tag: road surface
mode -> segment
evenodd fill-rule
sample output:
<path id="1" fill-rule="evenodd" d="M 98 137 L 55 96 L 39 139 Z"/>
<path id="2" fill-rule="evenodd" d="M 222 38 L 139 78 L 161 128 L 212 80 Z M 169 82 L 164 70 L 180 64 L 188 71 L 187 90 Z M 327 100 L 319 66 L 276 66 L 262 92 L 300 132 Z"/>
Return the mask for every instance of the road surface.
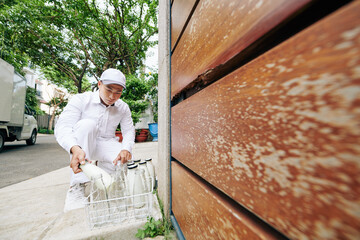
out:
<path id="1" fill-rule="evenodd" d="M 6 142 L 3 150 L 0 154 L 0 188 L 14 184 L 64 167 L 68 166 L 69 162 L 69 155 L 57 143 L 53 135 L 39 134 L 35 145 L 31 146 L 27 146 L 25 141 Z M 69 177 L 70 179 L 70 172 Z"/>

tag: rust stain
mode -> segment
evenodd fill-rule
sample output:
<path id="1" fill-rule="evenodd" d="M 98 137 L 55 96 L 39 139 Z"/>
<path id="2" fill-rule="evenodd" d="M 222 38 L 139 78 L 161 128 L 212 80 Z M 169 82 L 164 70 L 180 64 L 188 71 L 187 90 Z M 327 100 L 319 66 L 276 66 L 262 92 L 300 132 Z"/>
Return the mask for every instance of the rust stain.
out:
<path id="1" fill-rule="evenodd" d="M 291 238 L 296 239 L 356 239 L 360 234 L 360 54 L 360 2 L 356 1 L 276 48 L 201 91 L 172 108 L 172 155 L 205 179 Z"/>

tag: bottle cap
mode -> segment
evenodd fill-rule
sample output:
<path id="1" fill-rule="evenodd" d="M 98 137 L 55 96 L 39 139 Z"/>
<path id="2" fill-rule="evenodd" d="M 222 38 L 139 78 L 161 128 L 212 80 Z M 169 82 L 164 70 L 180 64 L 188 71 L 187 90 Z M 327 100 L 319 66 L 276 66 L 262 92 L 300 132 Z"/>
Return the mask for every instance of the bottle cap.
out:
<path id="1" fill-rule="evenodd" d="M 138 165 L 137 164 L 133 164 L 133 165 L 128 166 L 128 169 L 134 169 L 138 167 Z"/>
<path id="2" fill-rule="evenodd" d="M 139 163 L 140 165 L 145 164 L 147 163 L 144 161 L 143 161 Z"/>
<path id="3" fill-rule="evenodd" d="M 141 161 L 141 159 L 138 159 L 133 161 L 136 163 L 137 163 Z"/>
<path id="4" fill-rule="evenodd" d="M 149 158 L 145 159 L 145 161 L 151 161 L 152 159 L 153 158 Z"/>

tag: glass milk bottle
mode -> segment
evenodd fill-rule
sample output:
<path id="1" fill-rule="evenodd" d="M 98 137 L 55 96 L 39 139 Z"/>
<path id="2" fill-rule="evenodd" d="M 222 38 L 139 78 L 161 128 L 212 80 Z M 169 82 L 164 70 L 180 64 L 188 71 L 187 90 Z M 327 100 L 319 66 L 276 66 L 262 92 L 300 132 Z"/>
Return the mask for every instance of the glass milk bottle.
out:
<path id="1" fill-rule="evenodd" d="M 152 158 L 147 158 L 146 160 L 145 158 L 146 165 L 150 176 L 152 181 L 152 186 L 155 187 L 155 169 L 152 163 Z"/>
<path id="2" fill-rule="evenodd" d="M 105 190 L 112 184 L 113 180 L 111 176 L 104 170 L 98 167 L 97 166 L 86 161 L 85 164 L 80 164 L 80 167 L 84 173 L 90 180 L 94 180 L 95 182 L 96 187 L 101 190 Z"/>
<path id="3" fill-rule="evenodd" d="M 125 166 L 122 164 L 118 164 L 117 166 L 116 164 L 115 172 L 112 176 L 113 180 L 113 182 L 110 187 L 109 186 L 108 193 L 109 199 L 111 199 L 108 203 L 109 215 L 109 219 L 107 220 L 111 221 L 118 222 L 123 220 L 126 215 L 126 205 L 125 198 L 126 194 L 125 173 Z"/>
<path id="4" fill-rule="evenodd" d="M 125 166 L 121 165 L 117 165 L 115 170 L 115 174 L 111 177 L 113 177 L 113 182 L 114 182 L 109 189 L 112 198 L 120 198 L 125 196 L 126 195 L 125 190 L 126 192 L 126 188 L 125 177 L 126 179 L 125 170 Z"/>
<path id="5" fill-rule="evenodd" d="M 133 195 L 133 189 L 134 175 L 135 177 L 134 172 L 136 171 L 137 165 L 133 164 L 127 166 L 127 172 L 125 184 L 126 184 L 126 195 L 128 196 Z M 130 205 L 132 204 L 132 201 L 130 197 L 127 200 L 127 204 Z"/>
<path id="6" fill-rule="evenodd" d="M 152 191 L 152 180 L 145 161 L 139 163 L 139 169 L 143 169 L 144 171 L 144 182 L 145 188 L 146 186 L 145 192 L 149 192 Z"/>
<path id="7" fill-rule="evenodd" d="M 141 208 L 144 204 L 145 200 L 144 196 L 133 196 L 135 195 L 142 194 L 145 192 L 145 188 L 143 183 L 143 179 L 142 175 L 144 175 L 144 171 L 140 169 L 138 169 L 138 165 L 132 165 L 128 167 L 128 173 L 127 178 L 129 194 L 131 196 L 129 204 L 131 204 L 136 208 Z"/>
<path id="8" fill-rule="evenodd" d="M 145 183 L 144 181 L 145 177 L 144 170 L 142 169 L 137 169 L 135 172 L 135 176 L 133 195 L 134 195 L 133 202 L 135 208 L 142 208 L 145 204 L 145 197 L 144 195 L 138 196 L 135 195 L 143 194 L 146 192 L 145 188 Z"/>

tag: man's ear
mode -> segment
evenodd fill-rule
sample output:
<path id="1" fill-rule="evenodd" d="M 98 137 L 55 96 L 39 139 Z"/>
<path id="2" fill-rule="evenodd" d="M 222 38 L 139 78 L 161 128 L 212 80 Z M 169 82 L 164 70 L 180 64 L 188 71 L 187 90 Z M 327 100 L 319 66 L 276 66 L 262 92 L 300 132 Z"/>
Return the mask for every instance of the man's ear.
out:
<path id="1" fill-rule="evenodd" d="M 102 83 L 101 81 L 98 81 L 98 87 L 100 87 Z"/>

